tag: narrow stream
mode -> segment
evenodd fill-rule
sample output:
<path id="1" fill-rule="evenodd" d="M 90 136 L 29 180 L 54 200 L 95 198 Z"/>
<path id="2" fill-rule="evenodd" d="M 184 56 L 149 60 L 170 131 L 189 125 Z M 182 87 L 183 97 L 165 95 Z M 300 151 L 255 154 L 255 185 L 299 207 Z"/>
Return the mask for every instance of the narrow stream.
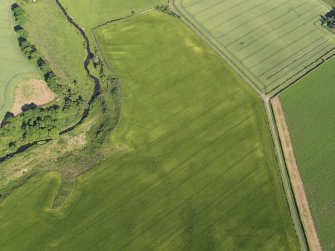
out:
<path id="1" fill-rule="evenodd" d="M 60 134 L 63 134 L 67 132 L 71 131 L 81 124 L 83 121 L 88 115 L 90 107 L 97 96 L 99 95 L 100 91 L 100 84 L 99 79 L 92 75 L 90 71 L 88 66 L 90 62 L 93 57 L 93 54 L 90 47 L 90 43 L 88 38 L 86 34 L 82 28 L 75 22 L 71 16 L 69 16 L 66 10 L 62 5 L 59 0 L 56 0 L 57 5 L 59 6 L 63 13 L 66 17 L 68 22 L 72 24 L 80 33 L 84 39 L 86 44 L 85 48 L 87 52 L 87 55 L 84 61 L 84 68 L 87 73 L 88 77 L 94 81 L 94 90 L 92 95 L 89 101 L 88 102 L 88 107 L 85 109 L 79 122 L 73 126 L 62 131 Z"/>

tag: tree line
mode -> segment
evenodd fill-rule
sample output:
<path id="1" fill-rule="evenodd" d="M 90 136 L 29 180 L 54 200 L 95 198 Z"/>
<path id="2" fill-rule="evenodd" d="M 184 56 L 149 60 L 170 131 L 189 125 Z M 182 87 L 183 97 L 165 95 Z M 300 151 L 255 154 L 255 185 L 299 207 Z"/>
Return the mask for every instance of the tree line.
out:
<path id="1" fill-rule="evenodd" d="M 180 16 L 171 10 L 168 4 L 160 4 L 162 5 L 157 5 L 155 6 L 155 10 L 157 10 L 169 15 L 179 18 L 180 18 Z"/>
<path id="2" fill-rule="evenodd" d="M 17 25 L 13 28 L 18 35 L 18 43 L 22 51 L 27 57 L 30 61 L 34 63 L 42 72 L 46 81 L 51 89 L 56 92 L 60 92 L 59 91 L 61 87 L 60 81 L 55 74 L 51 69 L 47 62 L 43 57 L 37 50 L 35 45 L 32 44 L 29 40 L 28 33 L 24 27 L 24 23 L 26 22 L 26 14 L 23 8 L 16 3 L 14 3 L 11 7 Z"/>

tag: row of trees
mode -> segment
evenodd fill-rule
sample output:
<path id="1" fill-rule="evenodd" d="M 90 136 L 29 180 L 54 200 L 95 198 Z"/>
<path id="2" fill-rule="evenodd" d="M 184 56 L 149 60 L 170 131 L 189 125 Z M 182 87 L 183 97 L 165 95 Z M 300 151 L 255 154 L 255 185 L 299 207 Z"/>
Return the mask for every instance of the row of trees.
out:
<path id="1" fill-rule="evenodd" d="M 163 4 L 159 5 L 156 5 L 155 8 L 157 10 L 172 16 L 179 18 L 179 15 L 174 12 L 170 9 L 168 4 Z"/>
<path id="2" fill-rule="evenodd" d="M 47 63 L 47 62 L 37 50 L 35 45 L 34 45 L 29 41 L 28 34 L 24 27 L 24 24 L 26 20 L 26 15 L 24 9 L 15 2 L 11 7 L 17 25 L 13 28 L 18 35 L 18 42 L 21 49 L 28 59 L 32 62 L 43 72 L 45 80 L 50 88 L 54 91 L 58 93 L 61 87 L 60 81 Z"/>

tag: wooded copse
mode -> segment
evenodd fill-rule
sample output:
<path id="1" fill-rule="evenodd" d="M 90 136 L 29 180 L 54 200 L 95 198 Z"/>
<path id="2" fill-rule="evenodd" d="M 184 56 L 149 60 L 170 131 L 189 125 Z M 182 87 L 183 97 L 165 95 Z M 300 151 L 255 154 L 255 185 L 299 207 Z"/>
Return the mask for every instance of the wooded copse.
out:
<path id="1" fill-rule="evenodd" d="M 335 10 L 334 8 L 326 14 L 322 16 L 321 17 L 321 21 L 322 25 L 327 27 L 328 28 L 332 30 L 335 30 Z"/>
<path id="2" fill-rule="evenodd" d="M 160 4 L 162 5 L 157 5 L 155 6 L 155 10 L 157 10 L 169 15 L 179 18 L 180 18 L 180 16 L 171 10 L 168 4 Z"/>

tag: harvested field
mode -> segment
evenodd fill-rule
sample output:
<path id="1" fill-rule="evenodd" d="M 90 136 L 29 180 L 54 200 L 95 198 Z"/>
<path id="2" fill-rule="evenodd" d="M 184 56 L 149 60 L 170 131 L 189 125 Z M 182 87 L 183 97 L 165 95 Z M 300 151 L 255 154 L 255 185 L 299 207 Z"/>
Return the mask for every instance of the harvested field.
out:
<path id="1" fill-rule="evenodd" d="M 56 96 L 48 87 L 46 82 L 42 80 L 22 80 L 24 81 L 20 81 L 16 88 L 15 93 L 14 103 L 12 108 L 11 111 L 14 115 L 17 115 L 23 110 L 21 109 L 23 105 L 33 103 L 39 106 L 44 105 L 54 100 Z"/>
<path id="2" fill-rule="evenodd" d="M 253 1 L 239 0 L 176 0 L 176 5 L 183 15 L 193 23 L 195 27 L 213 42 L 252 82 L 256 84 L 261 91 L 267 93 L 282 85 L 288 84 L 316 65 L 324 54 L 334 49 L 334 35 L 320 27 L 320 15 L 325 14 L 330 8 L 319 0 L 257 0 Z"/>

